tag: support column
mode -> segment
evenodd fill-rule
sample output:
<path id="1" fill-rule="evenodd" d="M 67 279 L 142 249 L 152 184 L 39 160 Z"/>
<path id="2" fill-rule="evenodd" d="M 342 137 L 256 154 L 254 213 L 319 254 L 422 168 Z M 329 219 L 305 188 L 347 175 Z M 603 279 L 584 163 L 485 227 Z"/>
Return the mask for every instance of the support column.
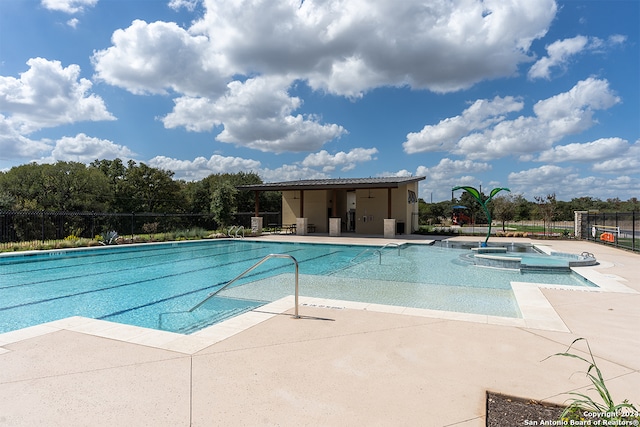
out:
<path id="1" fill-rule="evenodd" d="M 307 235 L 308 225 L 308 218 L 296 218 L 296 235 L 300 235 L 303 236 Z"/>
<path id="2" fill-rule="evenodd" d="M 337 237 L 341 235 L 341 218 L 330 218 L 329 221 L 329 236 L 333 237 Z"/>
<path id="3" fill-rule="evenodd" d="M 384 219 L 384 238 L 394 238 L 396 234 L 395 235 L 396 229 L 396 219 Z"/>
<path id="4" fill-rule="evenodd" d="M 253 236 L 259 236 L 262 234 L 263 224 L 263 218 L 261 217 L 257 217 L 257 216 L 251 218 L 251 232 Z"/>
<path id="5" fill-rule="evenodd" d="M 588 238 L 588 236 L 582 236 L 583 220 L 583 219 L 588 213 L 588 211 L 574 211 L 574 235 L 576 239 Z"/>

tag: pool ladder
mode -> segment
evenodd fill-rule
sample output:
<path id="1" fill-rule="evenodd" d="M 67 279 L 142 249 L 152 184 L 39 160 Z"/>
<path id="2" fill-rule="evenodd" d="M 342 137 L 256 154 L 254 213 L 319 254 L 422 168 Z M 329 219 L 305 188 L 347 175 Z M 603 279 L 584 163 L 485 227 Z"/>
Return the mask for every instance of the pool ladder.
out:
<path id="1" fill-rule="evenodd" d="M 244 226 L 233 226 L 231 227 L 230 227 L 227 233 L 228 237 L 235 238 L 239 238 L 238 234 L 241 230 L 242 236 L 240 237 L 244 238 L 245 236 L 245 230 Z M 235 233 L 233 235 L 232 233 L 235 229 Z"/>
<path id="2" fill-rule="evenodd" d="M 203 300 L 187 311 L 192 312 L 204 304 L 212 298 L 245 275 L 253 270 L 266 261 L 273 258 L 284 258 L 291 259 L 295 266 L 295 307 L 294 318 L 300 318 L 298 311 L 299 289 L 299 268 L 297 260 L 293 256 L 286 254 L 269 254 L 249 268 L 241 273 L 233 279 L 217 290 L 211 293 Z"/>
<path id="3" fill-rule="evenodd" d="M 398 249 L 398 255 L 400 255 L 400 250 L 402 246 L 406 245 L 406 243 L 398 243 L 390 242 L 377 249 L 373 250 L 369 249 L 371 248 L 366 249 L 358 254 L 353 258 L 352 258 L 350 262 L 353 263 L 356 259 L 365 254 L 369 252 L 373 252 L 373 253 L 378 255 L 379 259 L 379 266 L 381 263 L 382 252 L 385 248 L 392 247 L 397 247 Z"/>

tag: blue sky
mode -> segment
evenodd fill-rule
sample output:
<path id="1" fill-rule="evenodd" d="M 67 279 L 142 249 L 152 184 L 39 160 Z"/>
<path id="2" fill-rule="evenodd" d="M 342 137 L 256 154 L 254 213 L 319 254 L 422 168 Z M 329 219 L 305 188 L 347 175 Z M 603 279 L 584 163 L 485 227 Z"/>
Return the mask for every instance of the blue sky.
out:
<path id="1" fill-rule="evenodd" d="M 507 187 L 529 199 L 555 193 L 560 201 L 585 196 L 603 199 L 640 197 L 640 4 L 637 0 L 571 1 L 535 0 L 455 0 L 451 1 L 369 0 L 285 0 L 274 2 L 255 0 L 5 0 L 0 2 L 0 171 L 29 162 L 81 161 L 119 157 L 174 171 L 176 179 L 199 180 L 213 173 L 255 171 L 267 182 L 312 178 L 424 175 L 419 195 L 429 202 L 449 199 L 452 186 Z"/>

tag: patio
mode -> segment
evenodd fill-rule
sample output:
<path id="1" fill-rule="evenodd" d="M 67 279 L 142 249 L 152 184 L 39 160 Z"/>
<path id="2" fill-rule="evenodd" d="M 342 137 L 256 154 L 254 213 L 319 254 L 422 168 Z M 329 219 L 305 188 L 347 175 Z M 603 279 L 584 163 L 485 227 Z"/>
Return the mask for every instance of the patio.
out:
<path id="1" fill-rule="evenodd" d="M 485 394 L 487 390 L 557 403 L 565 402 L 569 391 L 585 391 L 590 384 L 583 373 L 587 366 L 575 359 L 547 356 L 564 351 L 576 337 L 587 338 L 614 399 L 640 404 L 640 259 L 637 255 L 586 241 L 534 241 L 561 252 L 592 252 L 600 264 L 588 268 L 590 277 L 618 283 L 629 292 L 585 292 L 578 290 L 540 289 L 569 332 L 527 326 L 445 312 L 427 312 L 398 307 L 301 298 L 300 320 L 281 313 L 292 313 L 292 298 L 282 300 L 190 336 L 186 336 L 83 318 L 72 318 L 0 335 L 0 425 L 22 426 L 43 425 L 77 426 L 148 425 L 158 426 L 273 425 L 366 425 L 485 426 Z M 395 240 L 362 237 L 340 237 L 341 242 L 379 244 L 410 239 L 424 240 L 425 236 L 405 236 Z M 270 240 L 338 241 L 325 236 L 273 235 L 261 237 Z"/>

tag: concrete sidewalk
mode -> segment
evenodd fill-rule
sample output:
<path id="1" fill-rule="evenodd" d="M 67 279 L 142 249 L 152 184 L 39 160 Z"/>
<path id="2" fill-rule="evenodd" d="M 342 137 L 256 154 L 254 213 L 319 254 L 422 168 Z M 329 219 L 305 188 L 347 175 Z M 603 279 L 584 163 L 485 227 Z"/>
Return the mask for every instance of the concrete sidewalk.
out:
<path id="1" fill-rule="evenodd" d="M 565 350 L 576 337 L 586 337 L 615 400 L 640 404 L 640 256 L 634 254 L 582 241 L 547 241 L 552 250 L 575 253 L 594 252 L 601 265 L 585 268 L 601 280 L 619 282 L 628 292 L 583 292 L 578 290 L 540 289 L 569 332 L 505 324 L 469 317 L 375 305 L 301 298 L 300 319 L 291 318 L 291 297 L 190 336 L 186 336 L 81 318 L 74 318 L 0 335 L 0 426 L 99 426 L 103 425 L 178 426 L 244 425 L 251 426 L 349 426 L 353 425 L 394 426 L 484 426 L 486 390 L 562 404 L 570 390 L 584 392 L 590 384 L 582 372 L 588 367 L 576 359 L 548 356 Z"/>

